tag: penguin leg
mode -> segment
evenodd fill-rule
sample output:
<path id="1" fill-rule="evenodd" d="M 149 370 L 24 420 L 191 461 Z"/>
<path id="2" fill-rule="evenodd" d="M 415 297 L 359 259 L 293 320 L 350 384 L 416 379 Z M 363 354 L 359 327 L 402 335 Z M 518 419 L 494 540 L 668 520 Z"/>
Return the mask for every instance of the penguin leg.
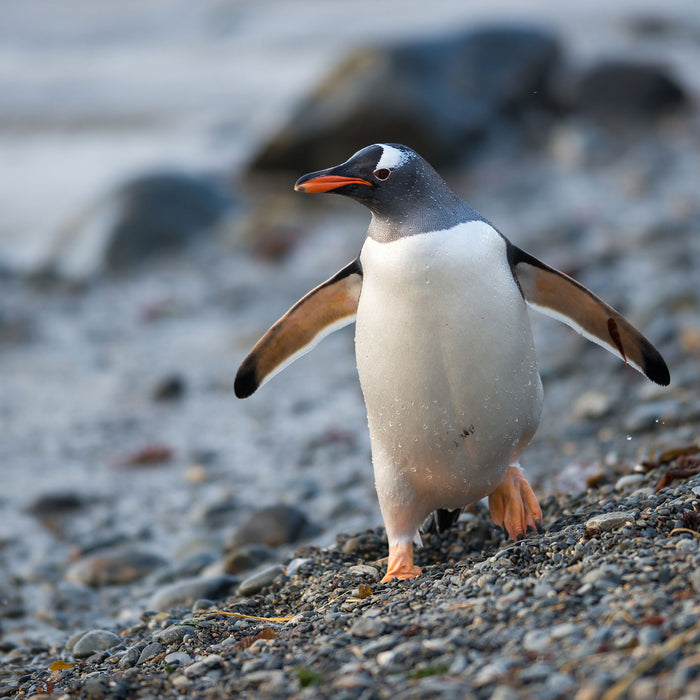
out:
<path id="1" fill-rule="evenodd" d="M 413 552 L 413 544 L 411 540 L 402 542 L 390 544 L 387 571 L 386 575 L 381 579 L 381 583 L 385 583 L 395 579 L 403 580 L 407 579 L 411 579 L 421 575 L 422 571 L 418 566 L 414 565 Z"/>
<path id="2" fill-rule="evenodd" d="M 531 527 L 539 532 L 542 532 L 542 512 L 536 497 L 518 465 L 508 467 L 504 476 L 489 497 L 489 509 L 494 522 L 505 530 L 512 539 L 521 540 L 526 536 L 527 528 Z"/>

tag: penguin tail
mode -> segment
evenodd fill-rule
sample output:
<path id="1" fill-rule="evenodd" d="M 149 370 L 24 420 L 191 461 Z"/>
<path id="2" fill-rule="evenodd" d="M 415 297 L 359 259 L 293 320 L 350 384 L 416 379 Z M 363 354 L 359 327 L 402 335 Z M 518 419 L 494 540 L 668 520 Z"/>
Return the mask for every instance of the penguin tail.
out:
<path id="1" fill-rule="evenodd" d="M 461 508 L 453 510 L 445 509 L 437 509 L 430 514 L 421 527 L 421 532 L 425 534 L 440 534 L 448 530 L 455 525 L 462 512 Z"/>

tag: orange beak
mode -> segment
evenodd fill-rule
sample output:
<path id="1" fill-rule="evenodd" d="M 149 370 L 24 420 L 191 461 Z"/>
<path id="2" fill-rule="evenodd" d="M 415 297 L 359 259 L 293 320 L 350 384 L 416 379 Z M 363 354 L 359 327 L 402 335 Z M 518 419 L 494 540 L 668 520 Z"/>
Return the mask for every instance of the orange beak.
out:
<path id="1" fill-rule="evenodd" d="M 294 188 L 296 191 L 308 193 L 321 193 L 333 190 L 349 184 L 358 184 L 372 186 L 370 182 L 359 178 L 334 175 L 320 175 L 303 182 L 297 182 Z"/>

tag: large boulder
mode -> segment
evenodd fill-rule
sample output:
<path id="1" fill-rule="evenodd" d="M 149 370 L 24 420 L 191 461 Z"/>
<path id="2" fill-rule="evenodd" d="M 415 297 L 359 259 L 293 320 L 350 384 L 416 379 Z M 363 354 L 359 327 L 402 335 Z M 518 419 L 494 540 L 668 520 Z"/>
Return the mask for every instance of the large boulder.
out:
<path id="1" fill-rule="evenodd" d="M 689 100 L 684 90 L 664 66 L 654 64 L 634 62 L 627 60 L 606 60 L 598 63 L 582 73 L 579 82 L 575 101 L 576 110 L 593 117 L 609 120 L 627 120 L 645 121 L 674 111 L 689 104 Z"/>
<path id="2" fill-rule="evenodd" d="M 106 271 L 120 271 L 164 253 L 180 249 L 196 237 L 211 232 L 233 209 L 234 203 L 229 193 L 213 178 L 185 173 L 163 172 L 139 176 L 120 185 L 103 196 L 66 226 L 45 266 L 44 272 L 63 278 L 85 280 Z"/>
<path id="3" fill-rule="evenodd" d="M 374 142 L 402 142 L 413 147 L 436 166 L 452 163 L 469 155 L 470 149 L 505 123 L 519 125 L 525 112 L 550 109 L 549 87 L 553 73 L 559 64 L 560 50 L 556 38 L 543 30 L 517 26 L 504 26 L 474 30 L 451 36 L 407 41 L 384 47 L 360 48 L 351 53 L 298 108 L 286 124 L 255 155 L 250 165 L 251 171 L 270 170 L 312 170 L 343 161 L 358 149 Z"/>

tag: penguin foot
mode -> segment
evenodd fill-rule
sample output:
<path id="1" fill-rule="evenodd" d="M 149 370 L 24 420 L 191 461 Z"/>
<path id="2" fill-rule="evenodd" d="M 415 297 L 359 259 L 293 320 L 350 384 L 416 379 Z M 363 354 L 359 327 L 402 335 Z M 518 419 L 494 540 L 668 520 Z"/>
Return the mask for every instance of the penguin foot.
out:
<path id="1" fill-rule="evenodd" d="M 413 546 L 412 542 L 404 542 L 390 547 L 386 575 L 381 579 L 381 583 L 385 583 L 395 579 L 401 580 L 414 578 L 422 574 L 421 569 L 413 564 Z"/>
<path id="2" fill-rule="evenodd" d="M 523 540 L 527 534 L 527 528 L 531 527 L 538 532 L 542 532 L 542 512 L 534 492 L 519 467 L 511 466 L 507 470 L 504 476 L 495 489 L 489 496 L 489 508 L 492 518 L 496 524 L 504 529 L 513 540 Z"/>

